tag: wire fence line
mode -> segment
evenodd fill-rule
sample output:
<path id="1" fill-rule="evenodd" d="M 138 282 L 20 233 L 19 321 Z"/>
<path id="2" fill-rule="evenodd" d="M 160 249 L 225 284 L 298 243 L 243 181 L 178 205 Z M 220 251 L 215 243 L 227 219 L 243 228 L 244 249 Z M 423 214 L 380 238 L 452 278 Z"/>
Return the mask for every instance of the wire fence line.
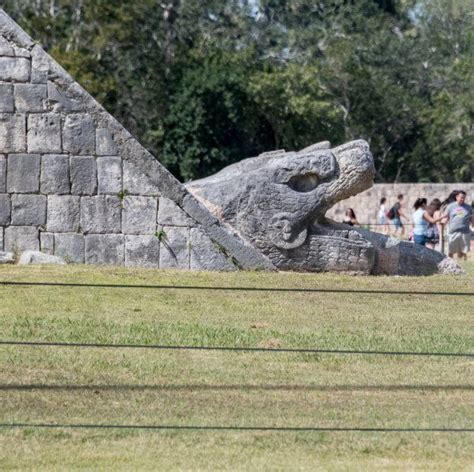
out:
<path id="1" fill-rule="evenodd" d="M 384 391 L 392 392 L 419 391 L 429 391 L 434 392 L 445 391 L 474 391 L 474 385 L 462 384 L 443 384 L 439 385 L 425 384 L 400 384 L 396 385 L 376 384 L 367 385 L 341 384 L 328 385 L 282 384 L 185 384 L 65 384 L 28 384 L 9 383 L 0 385 L 0 391 L 32 391 L 36 390 L 53 391 L 77 391 L 98 393 L 97 391 L 204 391 L 284 391 L 311 392 L 366 392 L 371 391 L 375 392 Z"/>
<path id="2" fill-rule="evenodd" d="M 354 226 L 387 226 L 391 227 L 395 226 L 395 223 L 394 223 L 389 220 L 388 222 L 384 223 L 364 222 L 356 222 L 358 223 Z M 419 224 L 411 222 L 405 222 L 403 221 L 401 222 L 403 226 L 419 226 Z"/>
<path id="3" fill-rule="evenodd" d="M 334 427 L 312 426 L 299 427 L 279 426 L 174 425 L 160 424 L 151 425 L 135 424 L 81 423 L 68 424 L 49 423 L 0 423 L 0 429 L 30 428 L 35 429 L 109 429 L 148 430 L 163 431 L 167 430 L 188 431 L 246 431 L 297 432 L 331 432 L 390 433 L 474 433 L 474 428 L 385 428 L 350 426 Z M 224 346 L 202 346 L 146 344 L 61 342 L 38 341 L 0 340 L 0 346 L 79 348 L 105 348 L 169 350 L 218 351 L 271 353 L 288 353 L 350 355 L 441 357 L 474 358 L 474 353 L 464 352 L 431 352 L 409 351 L 365 350 L 302 348 L 271 348 Z M 202 290 L 215 290 L 273 292 L 347 293 L 357 293 L 379 295 L 464 296 L 474 296 L 474 292 L 436 292 L 414 291 L 358 290 L 317 288 L 304 289 L 298 288 L 242 287 L 179 286 L 163 285 L 132 285 L 41 282 L 0 281 L 0 286 L 32 286 L 122 288 Z M 1 390 L 24 390 L 65 388 L 65 386 L 31 385 L 16 385 L 12 387 L 6 384 Z M 68 385 L 67 388 L 80 390 L 102 387 L 100 386 Z M 472 390 L 472 386 L 464 385 L 450 388 Z M 127 388 L 140 389 L 141 385 L 132 385 Z M 225 385 L 219 387 L 225 389 Z"/>
<path id="4" fill-rule="evenodd" d="M 349 426 L 334 427 L 314 426 L 293 427 L 287 426 L 265 426 L 211 425 L 132 424 L 88 423 L 35 423 L 11 422 L 9 423 L 0 423 L 0 429 L 52 429 L 113 430 L 131 430 L 164 431 L 170 430 L 181 431 L 191 431 L 252 432 L 313 433 L 317 432 L 338 433 L 349 433 L 353 432 L 366 433 L 474 433 L 474 428 L 455 428 L 443 427 L 421 428 L 412 427 L 408 428 L 388 428 Z M 70 343 L 60 342 L 0 340 L 0 345 L 27 346 L 69 347 L 94 348 L 132 348 L 188 350 L 203 350 L 251 352 L 272 352 L 350 354 L 391 355 L 440 356 L 474 357 L 473 353 L 454 353 L 393 351 L 339 350 L 321 349 L 261 348 L 229 347 L 204 346 L 121 344 L 91 343 Z M 65 387 L 57 385 L 17 385 L 12 386 L 6 385 L 4 390 L 33 390 L 38 388 L 51 390 Z M 67 385 L 66 387 L 78 390 L 91 389 L 92 386 Z M 456 390 L 460 388 L 471 390 L 472 386 L 467 385 L 459 386 L 454 386 Z M 141 389 L 139 385 L 126 387 Z M 222 389 L 227 386 L 218 386 Z M 101 388 L 100 385 L 93 388 Z"/>
<path id="5" fill-rule="evenodd" d="M 180 345 L 142 344 L 110 343 L 91 343 L 67 342 L 30 341 L 0 340 L 0 345 L 22 346 L 35 347 L 44 346 L 48 347 L 87 348 L 109 348 L 132 349 L 176 350 L 224 351 L 245 352 L 284 353 L 326 354 L 357 355 L 405 356 L 442 357 L 461 357 L 474 358 L 474 353 L 456 352 L 432 352 L 408 351 L 357 350 L 343 349 L 294 348 L 277 348 L 222 346 L 202 346 Z"/>
<path id="6" fill-rule="evenodd" d="M 388 428 L 366 427 L 328 427 L 310 426 L 306 427 L 272 426 L 231 426 L 209 425 L 171 425 L 161 424 L 151 425 L 129 424 L 103 424 L 85 423 L 67 424 L 45 423 L 0 423 L 0 428 L 34 428 L 67 429 L 127 429 L 150 430 L 177 430 L 220 431 L 261 431 L 284 432 L 357 432 L 380 433 L 415 433 L 419 432 L 448 433 L 474 433 L 474 428 L 448 428 L 444 427 L 422 428 Z"/>
<path id="7" fill-rule="evenodd" d="M 260 292 L 317 293 L 361 294 L 374 295 L 405 295 L 428 296 L 474 296 L 474 291 L 458 291 L 454 292 L 442 291 L 433 292 L 423 291 L 397 290 L 388 290 L 348 289 L 326 288 L 303 288 L 281 287 L 254 287 L 246 286 L 240 287 L 185 285 L 166 285 L 162 284 L 152 285 L 128 284 L 98 284 L 67 282 L 41 282 L 19 281 L 0 281 L 0 286 L 33 286 L 83 288 L 101 288 L 124 289 L 146 289 L 169 290 L 198 290 L 221 291 L 237 291 Z"/>
<path id="8" fill-rule="evenodd" d="M 395 225 L 396 224 L 390 222 L 384 223 L 380 223 L 362 222 L 358 222 L 353 226 L 360 227 L 373 227 L 371 226 L 378 227 L 380 226 L 385 227 L 394 227 Z M 416 226 L 418 225 L 414 223 L 410 223 L 402 222 L 403 227 L 404 226 Z"/>

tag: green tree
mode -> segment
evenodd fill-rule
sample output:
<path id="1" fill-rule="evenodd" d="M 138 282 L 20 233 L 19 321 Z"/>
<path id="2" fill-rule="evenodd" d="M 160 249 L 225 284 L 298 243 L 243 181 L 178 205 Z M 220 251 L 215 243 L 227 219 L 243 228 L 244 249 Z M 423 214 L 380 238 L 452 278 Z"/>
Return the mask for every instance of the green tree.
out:
<path id="1" fill-rule="evenodd" d="M 186 69 L 171 98 L 169 113 L 165 121 L 165 130 L 163 144 L 163 160 L 166 165 L 185 180 L 213 173 L 228 164 L 259 153 L 274 145 L 268 124 L 248 92 L 245 61 L 236 57 L 234 61 L 229 62 L 216 53 L 213 57 Z"/>
<path id="2" fill-rule="evenodd" d="M 412 156 L 412 164 L 415 169 L 415 178 L 421 178 L 428 174 L 432 180 L 441 182 L 449 180 L 458 181 L 474 181 L 474 135 L 473 131 L 474 107 L 474 81 L 472 72 L 474 64 L 474 23 L 472 19 L 472 3 L 461 0 L 454 1 L 424 0 L 419 5 L 417 21 L 418 25 L 420 48 L 425 56 L 419 61 L 426 74 L 422 89 L 428 103 L 419 113 L 422 131 Z"/>
<path id="3" fill-rule="evenodd" d="M 275 148 L 297 149 L 327 138 L 334 144 L 356 138 L 368 139 L 374 154 L 378 181 L 472 180 L 474 155 L 473 146 L 472 68 L 474 25 L 470 0 L 254 0 L 181 0 L 128 2 L 123 0 L 2 0 L 2 6 L 35 38 L 90 92 L 180 178 L 185 180 L 207 175 L 236 160 Z"/>

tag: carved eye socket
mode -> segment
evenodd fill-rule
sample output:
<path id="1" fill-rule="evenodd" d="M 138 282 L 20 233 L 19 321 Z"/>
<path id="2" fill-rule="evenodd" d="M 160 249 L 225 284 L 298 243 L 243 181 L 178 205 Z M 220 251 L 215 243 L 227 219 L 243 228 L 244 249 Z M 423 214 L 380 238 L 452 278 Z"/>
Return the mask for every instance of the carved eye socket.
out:
<path id="1" fill-rule="evenodd" d="M 294 190 L 298 192 L 307 192 L 311 191 L 315 189 L 319 183 L 319 179 L 317 175 L 313 173 L 303 174 L 294 176 L 289 179 L 288 183 L 289 187 Z"/>

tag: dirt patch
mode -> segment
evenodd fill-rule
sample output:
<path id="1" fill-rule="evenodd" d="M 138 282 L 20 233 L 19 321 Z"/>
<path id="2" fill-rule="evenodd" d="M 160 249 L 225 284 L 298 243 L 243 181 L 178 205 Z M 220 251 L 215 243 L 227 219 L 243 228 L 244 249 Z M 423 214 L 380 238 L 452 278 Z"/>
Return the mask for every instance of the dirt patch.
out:
<path id="1" fill-rule="evenodd" d="M 266 329 L 271 328 L 271 325 L 267 323 L 263 322 L 255 322 L 250 325 L 250 328 L 255 329 Z"/>
<path id="2" fill-rule="evenodd" d="M 267 339 L 269 340 L 264 340 L 259 343 L 259 347 L 268 348 L 272 349 L 273 348 L 281 348 L 282 346 L 282 342 L 278 339 Z"/>

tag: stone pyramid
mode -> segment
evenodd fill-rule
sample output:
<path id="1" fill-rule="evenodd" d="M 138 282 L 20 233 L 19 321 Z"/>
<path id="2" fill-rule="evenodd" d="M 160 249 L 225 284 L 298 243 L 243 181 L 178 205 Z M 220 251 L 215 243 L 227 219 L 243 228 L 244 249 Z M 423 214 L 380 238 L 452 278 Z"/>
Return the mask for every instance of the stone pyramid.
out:
<path id="1" fill-rule="evenodd" d="M 21 252 L 27 250 L 38 250 L 63 257 L 67 262 L 169 268 L 227 270 L 242 268 L 272 269 L 271 263 L 220 222 L 201 204 L 127 131 L 0 8 L 0 251 Z"/>

